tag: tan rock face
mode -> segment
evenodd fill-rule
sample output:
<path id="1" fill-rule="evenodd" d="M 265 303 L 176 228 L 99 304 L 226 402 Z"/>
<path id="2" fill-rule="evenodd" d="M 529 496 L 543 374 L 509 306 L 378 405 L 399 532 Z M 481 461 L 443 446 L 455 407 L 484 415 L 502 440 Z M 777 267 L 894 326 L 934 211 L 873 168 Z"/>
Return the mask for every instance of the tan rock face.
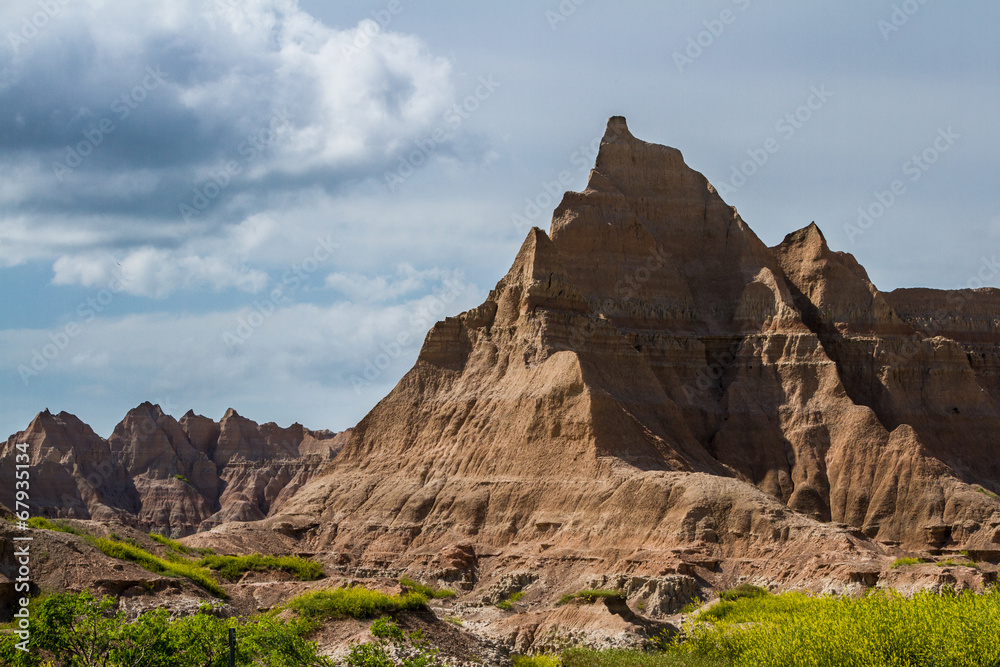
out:
<path id="1" fill-rule="evenodd" d="M 178 421 L 146 402 L 129 412 L 106 442 L 72 414 L 41 412 L 26 431 L 11 436 L 3 448 L 0 470 L 5 479 L 13 479 L 13 448 L 18 442 L 31 444 L 32 460 L 32 513 L 43 516 L 111 520 L 181 536 L 231 520 L 243 521 L 262 519 L 279 507 L 338 452 L 347 434 L 309 431 L 297 424 L 284 430 L 273 424 L 258 425 L 229 410 L 219 424 L 190 412 Z M 12 485 L 0 492 L 0 501 L 12 505 Z"/>
<path id="2" fill-rule="evenodd" d="M 414 367 L 358 425 L 329 471 L 298 491 L 264 526 L 307 536 L 314 546 L 360 563 L 420 562 L 437 569 L 450 543 L 508 558 L 544 552 L 579 562 L 629 563 L 628 571 L 674 567 L 687 548 L 730 561 L 760 557 L 801 563 L 822 552 L 877 557 L 884 549 L 868 537 L 921 549 L 986 545 L 998 532 L 1000 503 L 976 488 L 999 492 L 997 423 L 1000 375 L 997 289 L 964 294 L 954 310 L 952 293 L 877 290 L 851 255 L 831 251 L 819 229 L 812 224 L 768 249 L 701 175 L 686 166 L 679 151 L 634 139 L 621 118 L 612 118 L 585 191 L 566 195 L 554 214 L 550 234 L 532 229 L 509 271 L 482 306 L 434 325 Z"/>

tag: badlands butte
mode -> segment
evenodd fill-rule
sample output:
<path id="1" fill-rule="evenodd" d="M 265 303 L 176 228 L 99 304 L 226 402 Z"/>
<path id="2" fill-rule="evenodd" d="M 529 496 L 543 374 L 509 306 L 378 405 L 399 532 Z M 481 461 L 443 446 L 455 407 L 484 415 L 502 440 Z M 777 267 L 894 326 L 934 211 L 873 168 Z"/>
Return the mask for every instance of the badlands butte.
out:
<path id="1" fill-rule="evenodd" d="M 690 599 L 745 581 L 780 589 L 850 592 L 870 587 L 979 587 L 994 580 L 1000 555 L 1000 290 L 877 289 L 851 254 L 831 250 L 819 227 L 812 223 L 769 248 L 677 150 L 635 139 L 620 116 L 610 120 L 585 191 L 565 193 L 548 230 L 531 229 L 510 269 L 481 306 L 438 323 L 429 332 L 414 366 L 354 429 L 337 434 L 256 424 L 229 411 L 220 423 L 190 413 L 177 420 L 147 403 L 132 411 L 106 441 L 71 415 L 43 413 L 5 444 L 3 478 L 10 479 L 14 443 L 30 442 L 36 479 L 47 483 L 32 495 L 36 514 L 161 533 L 222 553 L 304 553 L 322 562 L 328 574 L 358 579 L 407 576 L 458 591 L 455 614 L 523 590 L 522 615 L 490 610 L 490 632 L 511 644 L 530 645 L 545 628 L 632 629 L 676 613 Z M 589 587 L 622 589 L 628 609 L 602 605 L 605 621 L 554 605 L 560 595 Z M 52 563 L 52 585 L 81 587 L 108 578 L 86 570 L 104 556 L 96 551 L 69 563 Z M 900 556 L 921 556 L 954 564 L 890 567 Z M 0 501 L 11 506 L 11 484 L 5 484 Z"/>

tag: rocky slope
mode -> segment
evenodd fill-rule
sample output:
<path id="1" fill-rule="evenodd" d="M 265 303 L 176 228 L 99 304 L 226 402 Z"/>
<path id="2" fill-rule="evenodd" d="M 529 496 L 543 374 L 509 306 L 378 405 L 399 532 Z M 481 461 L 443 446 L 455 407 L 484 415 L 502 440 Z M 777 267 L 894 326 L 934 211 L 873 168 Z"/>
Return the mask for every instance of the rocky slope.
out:
<path id="1" fill-rule="evenodd" d="M 106 441 L 73 415 L 63 412 L 54 415 L 47 411 L 38 414 L 26 430 L 9 437 L 0 454 L 0 478 L 13 479 L 14 445 L 28 442 L 32 455 L 31 511 L 33 515 L 85 519 L 112 520 L 178 537 L 228 521 L 259 520 L 274 512 L 336 455 L 348 433 L 312 432 L 298 424 L 283 429 L 272 423 L 259 425 L 229 410 L 219 423 L 189 411 L 179 421 L 163 413 L 159 406 L 145 403 L 130 411 Z M 13 483 L 0 490 L 0 502 L 13 506 Z"/>
<path id="2" fill-rule="evenodd" d="M 691 574 L 702 579 L 765 576 L 773 583 L 865 580 L 897 547 L 921 551 L 971 549 L 986 557 L 1000 556 L 998 453 L 998 361 L 997 290 L 956 293 L 928 290 L 881 293 L 850 254 L 831 251 L 819 228 L 811 224 L 769 249 L 677 150 L 640 141 L 630 134 L 623 118 L 612 118 L 585 191 L 565 194 L 548 232 L 532 229 L 509 271 L 481 306 L 433 326 L 412 371 L 356 426 L 333 465 L 265 521 L 235 533 L 222 527 L 197 539 L 235 544 L 271 530 L 296 537 L 351 569 L 408 567 L 469 588 L 516 566 L 536 572 Z"/>

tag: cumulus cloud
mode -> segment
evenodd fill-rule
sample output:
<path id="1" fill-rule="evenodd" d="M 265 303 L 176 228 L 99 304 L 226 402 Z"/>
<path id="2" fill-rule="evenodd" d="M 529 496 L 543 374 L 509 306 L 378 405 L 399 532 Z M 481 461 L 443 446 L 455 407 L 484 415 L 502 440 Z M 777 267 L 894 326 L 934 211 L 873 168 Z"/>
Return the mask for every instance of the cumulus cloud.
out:
<path id="1" fill-rule="evenodd" d="M 230 405 L 258 420 L 298 421 L 315 428 L 345 428 L 352 425 L 385 394 L 414 361 L 427 330 L 438 320 L 476 305 L 482 298 L 481 290 L 469 282 L 439 281 L 431 294 L 417 295 L 394 304 L 370 304 L 341 301 L 324 306 L 294 302 L 261 312 L 251 299 L 244 309 L 185 315 L 150 313 L 113 317 L 88 313 L 52 330 L 28 329 L 0 331 L 0 370 L 26 391 L 37 391 L 41 387 L 75 387 L 83 393 L 73 398 L 53 389 L 63 402 L 52 409 L 71 409 L 85 419 L 91 414 L 123 416 L 126 410 L 145 400 L 156 401 L 179 416 L 189 408 L 217 417 Z M 93 423 L 104 436 L 110 432 L 113 422 Z M 108 396 L 116 403 L 114 411 L 107 408 Z"/>
<path id="2" fill-rule="evenodd" d="M 408 263 L 402 263 L 397 266 L 395 275 L 380 275 L 371 277 L 354 273 L 350 274 L 334 273 L 327 275 L 325 282 L 326 286 L 335 290 L 356 302 L 378 302 L 393 301 L 403 296 L 427 289 L 428 284 L 444 281 L 459 283 L 464 281 L 463 273 L 437 268 L 420 271 Z"/>
<path id="3" fill-rule="evenodd" d="M 315 190 L 335 194 L 368 178 L 381 183 L 386 170 L 441 123 L 455 97 L 451 62 L 430 52 L 418 38 L 388 30 L 373 31 L 367 22 L 345 29 L 326 26 L 299 8 L 296 0 L 137 3 L 126 0 L 51 0 L 55 10 L 43 22 L 32 18 L 41 6 L 34 0 L 15 0 L 0 7 L 1 22 L 12 29 L 0 43 L 0 203 L 0 267 L 43 258 L 54 262 L 55 284 L 96 285 L 108 279 L 109 258 L 100 251 L 113 246 L 122 255 L 114 259 L 134 270 L 134 293 L 160 297 L 177 289 L 216 288 L 260 289 L 260 267 L 240 266 L 254 247 L 276 233 L 259 217 L 279 202 Z M 292 225 L 281 230 L 286 237 L 300 232 Z M 237 247 L 223 247 L 220 240 L 236 241 Z"/>

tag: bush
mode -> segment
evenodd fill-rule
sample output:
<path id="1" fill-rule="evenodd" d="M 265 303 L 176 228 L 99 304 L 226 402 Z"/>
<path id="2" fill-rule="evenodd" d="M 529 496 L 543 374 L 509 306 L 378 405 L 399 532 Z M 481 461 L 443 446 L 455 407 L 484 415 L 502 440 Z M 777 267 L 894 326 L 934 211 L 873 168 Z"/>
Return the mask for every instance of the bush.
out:
<path id="1" fill-rule="evenodd" d="M 63 593 L 31 601 L 31 654 L 16 650 L 0 635 L 0 664 L 13 667 L 40 667 L 42 658 L 54 659 L 57 664 L 78 667 L 104 666 L 181 667 L 221 666 L 228 663 L 228 628 L 236 619 L 223 619 L 201 613 L 171 621 L 166 610 L 147 611 L 131 622 L 112 597 L 96 599 L 87 591 L 77 594 Z M 319 656 L 316 644 L 303 638 L 313 627 L 301 622 L 284 622 L 267 615 L 237 619 L 237 664 L 244 666 L 275 667 L 290 665 L 298 667 L 334 667 L 329 659 Z"/>
<path id="2" fill-rule="evenodd" d="M 63 521 L 52 521 L 43 517 L 31 517 L 26 522 L 29 528 L 48 530 L 62 532 L 86 537 L 86 533 L 70 525 Z"/>
<path id="3" fill-rule="evenodd" d="M 456 597 L 456 592 L 449 589 L 434 589 L 429 586 L 420 583 L 412 579 L 406 577 L 402 577 L 397 580 L 399 584 L 405 586 L 429 599 L 438 599 Z"/>
<path id="4" fill-rule="evenodd" d="M 512 661 L 513 667 L 559 667 L 563 664 L 557 656 L 549 654 L 544 655 L 524 656 L 513 656 Z"/>
<path id="5" fill-rule="evenodd" d="M 154 573 L 184 577 L 218 597 L 223 598 L 229 597 L 225 591 L 212 576 L 209 570 L 187 562 L 168 561 L 152 554 L 139 547 L 132 544 L 101 538 L 88 537 L 88 541 L 105 554 L 113 558 L 133 562 Z"/>
<path id="6" fill-rule="evenodd" d="M 370 629 L 370 633 L 376 638 L 392 640 L 401 642 L 405 640 L 404 632 L 388 617 L 381 617 L 372 622 Z"/>
<path id="7" fill-rule="evenodd" d="M 723 659 L 677 653 L 649 653 L 631 650 L 618 650 L 598 651 L 575 648 L 566 651 L 562 656 L 562 667 L 729 667 L 731 663 Z"/>
<path id="8" fill-rule="evenodd" d="M 172 540 L 164 536 L 152 532 L 148 534 L 152 540 L 167 547 L 167 548 L 183 554 L 187 554 L 191 553 L 192 549 L 184 545 L 178 541 Z"/>
<path id="9" fill-rule="evenodd" d="M 871 593 L 860 599 L 809 596 L 801 593 L 789 593 L 720 603 L 698 615 L 695 622 L 686 625 L 682 637 L 672 646 L 672 652 L 727 660 L 737 667 L 756 665 L 998 665 L 1000 661 L 1000 592 L 993 590 L 980 596 L 969 592 L 936 594 L 925 590 L 908 599 L 896 593 Z"/>
<path id="10" fill-rule="evenodd" d="M 407 610 L 419 610 L 426 609 L 428 600 L 426 596 L 413 592 L 400 596 L 390 596 L 380 592 L 366 589 L 362 587 L 350 587 L 306 593 L 295 598 L 288 603 L 287 607 L 297 612 L 303 617 L 318 620 L 351 617 L 358 619 L 372 618 L 384 614 Z"/>
<path id="11" fill-rule="evenodd" d="M 762 587 L 746 583 L 737 586 L 731 589 L 724 591 L 719 594 L 720 599 L 728 601 L 734 601 L 739 599 L 763 597 L 769 595 L 769 591 Z"/>
<path id="12" fill-rule="evenodd" d="M 217 571 L 225 578 L 229 580 L 235 580 L 248 571 L 258 571 L 279 570 L 291 573 L 299 579 L 305 581 L 312 581 L 322 578 L 324 574 L 322 565 L 314 561 L 298 557 L 288 556 L 267 556 L 259 554 L 252 554 L 240 556 L 205 555 L 197 564 Z"/>
<path id="13" fill-rule="evenodd" d="M 909 565 L 920 564 L 924 562 L 921 558 L 904 557 L 902 558 L 898 558 L 891 564 L 891 568 L 895 568 Z"/>
<path id="14" fill-rule="evenodd" d="M 557 604 L 560 605 L 566 604 L 576 599 L 581 599 L 588 603 L 592 603 L 600 599 L 606 598 L 624 600 L 626 596 L 620 591 L 615 590 L 587 589 L 571 594 L 563 594 Z"/>

